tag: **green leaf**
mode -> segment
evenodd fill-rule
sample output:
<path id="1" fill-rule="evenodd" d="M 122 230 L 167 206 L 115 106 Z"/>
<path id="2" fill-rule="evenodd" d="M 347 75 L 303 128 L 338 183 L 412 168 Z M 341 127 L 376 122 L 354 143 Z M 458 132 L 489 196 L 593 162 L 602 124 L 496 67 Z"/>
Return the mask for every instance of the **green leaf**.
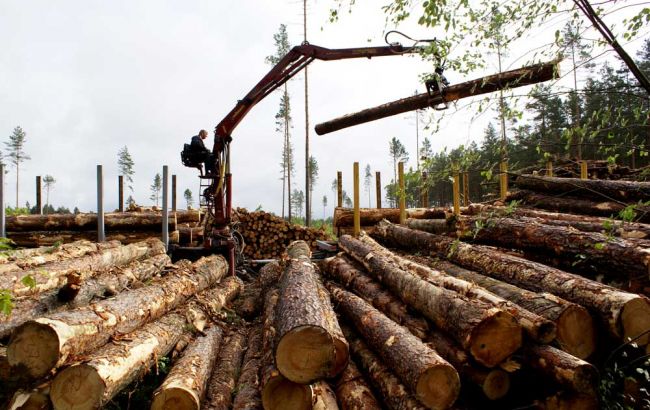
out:
<path id="1" fill-rule="evenodd" d="M 598 243 L 594 245 L 594 248 L 597 250 L 603 250 L 605 246 L 605 243 Z"/>
<path id="2" fill-rule="evenodd" d="M 21 279 L 21 283 L 27 286 L 31 289 L 35 288 L 36 286 L 36 282 L 34 278 L 30 275 L 28 274 Z"/>
<path id="3" fill-rule="evenodd" d="M 6 289 L 0 289 L 0 312 L 7 316 L 10 316 L 14 306 L 11 295 L 10 291 Z"/>

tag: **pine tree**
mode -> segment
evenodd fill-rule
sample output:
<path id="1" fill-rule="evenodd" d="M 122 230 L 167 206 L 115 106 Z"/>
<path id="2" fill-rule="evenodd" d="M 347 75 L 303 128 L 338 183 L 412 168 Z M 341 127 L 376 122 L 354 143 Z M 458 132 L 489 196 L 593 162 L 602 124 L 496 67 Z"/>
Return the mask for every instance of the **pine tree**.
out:
<path id="1" fill-rule="evenodd" d="M 367 164 L 365 168 L 364 177 L 364 186 L 368 194 L 368 201 L 369 206 L 367 207 L 371 208 L 371 190 L 372 176 L 370 164 Z"/>
<path id="2" fill-rule="evenodd" d="M 328 202 L 328 200 L 326 195 L 323 195 L 322 201 L 323 209 L 323 224 L 325 219 L 326 213 L 326 209 Z"/>
<path id="3" fill-rule="evenodd" d="M 134 162 L 128 150 L 127 146 L 123 146 L 118 152 L 118 171 L 120 175 L 124 176 L 127 182 L 127 186 L 132 193 L 133 191 Z"/>
<path id="4" fill-rule="evenodd" d="M 150 200 L 155 201 L 155 205 L 158 206 L 159 200 L 160 192 L 162 188 L 161 177 L 159 173 L 157 173 L 154 178 L 153 184 L 152 184 L 150 188 L 151 192 Z"/>
<path id="5" fill-rule="evenodd" d="M 313 191 L 314 187 L 318 178 L 319 168 L 318 162 L 314 156 L 310 156 L 309 161 L 309 166 L 308 170 L 309 174 L 309 180 L 310 198 Z M 307 202 L 305 198 L 305 202 L 306 208 L 311 206 L 311 202 Z M 311 209 L 309 209 L 309 215 L 311 215 Z M 307 225 L 307 220 L 305 220 L 305 221 Z M 307 218 L 307 211 L 306 216 Z"/>
<path id="6" fill-rule="evenodd" d="M 299 218 L 302 218 L 303 207 L 304 203 L 304 192 L 301 190 L 295 190 L 293 191 L 292 202 L 292 206 L 296 216 Z"/>
<path id="7" fill-rule="evenodd" d="M 397 174 L 398 162 L 407 162 L 409 158 L 408 153 L 405 148 L 403 144 L 394 136 L 389 143 L 389 152 L 393 163 L 394 175 L 393 184 L 397 184 Z M 395 198 L 393 198 L 393 206 L 396 206 Z"/>
<path id="8" fill-rule="evenodd" d="M 188 187 L 184 192 L 184 197 L 186 201 L 187 205 L 187 208 L 190 209 L 193 205 L 193 201 L 192 192 Z"/>
<path id="9" fill-rule="evenodd" d="M 43 178 L 43 185 L 46 191 L 46 205 L 49 205 L 49 198 L 50 190 L 54 188 L 53 187 L 56 182 L 55 178 L 53 176 L 49 175 L 45 175 Z"/>
<path id="10" fill-rule="evenodd" d="M 32 159 L 24 152 L 24 147 L 26 135 L 25 131 L 19 126 L 14 128 L 12 135 L 9 136 L 9 141 L 4 142 L 8 152 L 6 156 L 7 156 L 16 169 L 16 208 L 18 208 L 19 200 L 19 174 L 20 166 L 24 161 Z"/>

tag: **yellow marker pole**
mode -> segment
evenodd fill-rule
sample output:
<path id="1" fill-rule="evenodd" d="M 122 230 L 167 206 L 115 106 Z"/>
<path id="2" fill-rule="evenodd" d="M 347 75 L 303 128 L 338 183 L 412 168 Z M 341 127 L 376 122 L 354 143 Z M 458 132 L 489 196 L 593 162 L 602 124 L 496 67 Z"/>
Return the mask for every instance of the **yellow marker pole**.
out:
<path id="1" fill-rule="evenodd" d="M 381 184 L 381 173 L 378 171 L 376 171 L 376 204 L 377 209 L 381 209 L 382 205 L 381 200 L 382 195 Z"/>
<path id="2" fill-rule="evenodd" d="M 337 190 L 338 206 L 339 208 L 343 207 L 343 203 L 342 182 L 342 173 L 341 171 L 337 171 Z"/>
<path id="3" fill-rule="evenodd" d="M 465 207 L 469 206 L 469 173 L 464 171 L 463 176 L 463 195 L 464 205 Z"/>
<path id="4" fill-rule="evenodd" d="M 508 190 L 508 185 L 507 166 L 507 162 L 501 162 L 500 165 L 500 198 L 503 202 L 506 199 Z"/>
<path id="5" fill-rule="evenodd" d="M 580 178 L 584 180 L 588 179 L 588 173 L 587 162 L 584 160 L 580 162 Z"/>
<path id="6" fill-rule="evenodd" d="M 553 177 L 553 165 L 552 161 L 547 161 L 546 168 L 546 176 L 551 177 Z"/>
<path id="7" fill-rule="evenodd" d="M 460 176 L 459 171 L 456 165 L 452 163 L 453 181 L 453 210 L 455 216 L 460 216 Z"/>
<path id="8" fill-rule="evenodd" d="M 355 237 L 358 237 L 360 233 L 360 204 L 359 181 L 359 163 L 354 161 L 353 168 L 353 182 L 354 186 L 353 190 L 354 210 L 354 228 L 353 233 Z"/>
<path id="9" fill-rule="evenodd" d="M 406 224 L 406 203 L 405 198 L 406 194 L 405 192 L 404 169 L 404 163 L 400 162 L 398 165 L 398 171 L 399 189 L 398 194 L 399 198 L 400 220 L 400 224 Z"/>

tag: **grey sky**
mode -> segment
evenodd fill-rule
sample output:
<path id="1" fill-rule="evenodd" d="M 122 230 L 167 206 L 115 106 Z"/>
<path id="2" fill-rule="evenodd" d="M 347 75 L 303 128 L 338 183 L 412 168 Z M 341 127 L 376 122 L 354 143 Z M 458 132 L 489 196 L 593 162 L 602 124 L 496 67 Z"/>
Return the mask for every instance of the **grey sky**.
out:
<path id="1" fill-rule="evenodd" d="M 302 42 L 302 1 L 251 1 L 22 1 L 0 0 L 0 37 L 4 39 L 0 62 L 0 140 L 6 140 L 17 124 L 27 132 L 26 151 L 33 157 L 21 169 L 21 206 L 27 201 L 34 203 L 34 175 L 51 174 L 58 180 L 50 196 L 52 204 L 90 210 L 95 208 L 95 165 L 105 165 L 106 209 L 117 207 L 117 150 L 126 144 L 135 160 L 135 198 L 138 203 L 149 204 L 149 185 L 165 163 L 178 177 L 179 202 L 186 187 L 199 197 L 197 171 L 181 166 L 179 154 L 183 144 L 202 127 L 210 131 L 270 68 L 263 59 L 274 51 L 272 37 L 282 23 L 287 24 L 292 46 Z M 388 155 L 388 139 L 399 136 L 411 155 L 410 165 L 415 167 L 415 123 L 402 115 L 319 137 L 312 130 L 316 123 L 425 90 L 417 76 L 433 68 L 413 57 L 389 57 L 335 62 L 315 62 L 309 67 L 310 83 L 311 147 L 321 169 L 314 195 L 313 217 L 322 217 L 321 197 L 327 194 L 330 206 L 335 201 L 329 186 L 337 170 L 343 170 L 346 188 L 350 192 L 352 163 L 359 160 L 362 171 L 367 162 L 388 181 L 392 173 Z M 282 137 L 274 131 L 279 95 L 274 94 L 255 107 L 234 132 L 232 161 L 235 206 L 281 211 L 280 154 Z M 310 3 L 308 36 L 311 43 L 332 48 L 383 44 L 384 18 L 377 5 L 359 5 L 353 14 L 335 25 L 327 24 L 328 1 Z M 432 139 L 435 148 L 456 145 L 481 138 L 486 119 L 470 123 L 471 112 L 459 114 Z M 296 188 L 304 189 L 304 129 L 302 75 L 289 83 L 294 115 L 293 139 L 296 155 Z M 7 203 L 13 205 L 14 169 L 7 175 Z M 424 29 L 412 25 L 401 28 L 413 36 L 432 37 Z M 451 82 L 465 81 L 462 76 L 449 72 Z"/>

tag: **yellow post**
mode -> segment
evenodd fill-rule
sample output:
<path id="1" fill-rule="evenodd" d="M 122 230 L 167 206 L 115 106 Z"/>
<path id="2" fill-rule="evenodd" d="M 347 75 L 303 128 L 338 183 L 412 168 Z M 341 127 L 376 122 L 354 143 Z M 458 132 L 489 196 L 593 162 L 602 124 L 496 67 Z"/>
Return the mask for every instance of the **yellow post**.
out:
<path id="1" fill-rule="evenodd" d="M 456 164 L 452 164 L 453 180 L 453 207 L 454 215 L 460 216 L 460 176 L 459 171 Z"/>
<path id="2" fill-rule="evenodd" d="M 463 173 L 463 199 L 464 205 L 465 207 L 469 206 L 469 174 L 467 171 Z"/>
<path id="3" fill-rule="evenodd" d="M 343 207 L 343 203 L 342 182 L 342 173 L 341 171 L 337 171 L 337 191 L 338 205 L 336 205 L 340 208 Z"/>
<path id="4" fill-rule="evenodd" d="M 584 180 L 587 179 L 588 179 L 588 172 L 587 161 L 584 160 L 580 162 L 580 178 Z"/>
<path id="5" fill-rule="evenodd" d="M 400 224 L 406 224 L 406 205 L 405 196 L 406 198 L 404 175 L 404 163 L 400 162 L 398 165 L 398 171 L 399 189 L 398 194 L 399 198 L 400 220 Z"/>
<path id="6" fill-rule="evenodd" d="M 354 191 L 353 195 L 354 205 L 354 229 L 353 233 L 355 237 L 358 237 L 360 233 L 360 204 L 359 181 L 359 163 L 354 161 L 353 168 L 353 177 Z"/>
<path id="7" fill-rule="evenodd" d="M 547 161 L 546 168 L 546 176 L 551 177 L 553 177 L 553 165 L 552 161 Z"/>
<path id="8" fill-rule="evenodd" d="M 380 210 L 382 206 L 381 201 L 382 194 L 380 193 L 382 192 L 381 187 L 381 175 L 379 171 L 376 171 L 376 203 L 377 203 L 376 207 Z"/>
<path id="9" fill-rule="evenodd" d="M 500 198 L 503 202 L 506 199 L 508 190 L 508 186 L 507 165 L 507 161 L 506 163 L 505 161 L 500 163 Z"/>

